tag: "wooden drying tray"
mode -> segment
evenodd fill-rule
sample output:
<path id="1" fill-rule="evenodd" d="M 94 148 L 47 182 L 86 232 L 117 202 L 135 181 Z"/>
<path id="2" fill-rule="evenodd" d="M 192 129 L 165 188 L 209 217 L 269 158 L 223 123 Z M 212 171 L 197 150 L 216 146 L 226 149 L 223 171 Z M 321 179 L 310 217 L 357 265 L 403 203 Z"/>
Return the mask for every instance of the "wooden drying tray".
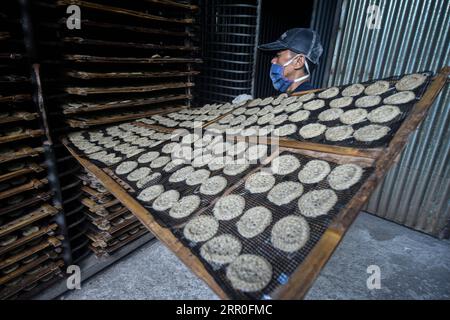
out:
<path id="1" fill-rule="evenodd" d="M 6 181 L 11 179 L 25 175 L 33 172 L 38 173 L 43 171 L 44 170 L 43 166 L 41 166 L 35 163 L 29 163 L 31 164 L 27 164 L 24 168 L 11 172 L 0 175 L 0 182 Z"/>
<path id="2" fill-rule="evenodd" d="M 193 95 L 185 94 L 178 95 L 170 95 L 150 98 L 119 101 L 108 102 L 102 103 L 87 103 L 83 105 L 84 106 L 63 109 L 63 114 L 75 114 L 106 110 L 119 108 L 134 107 L 142 106 L 178 100 L 191 99 Z M 155 112 L 162 109 L 157 109 L 152 112 Z"/>
<path id="3" fill-rule="evenodd" d="M 193 87 L 195 83 L 187 82 L 179 82 L 175 83 L 163 83 L 154 85 L 136 86 L 112 87 L 69 87 L 65 88 L 65 92 L 75 95 L 80 95 L 84 96 L 92 94 L 120 93 L 141 93 L 157 91 L 180 88 L 186 88 Z"/>
<path id="4" fill-rule="evenodd" d="M 41 207 L 34 211 L 8 223 L 0 226 L 0 237 L 20 229 L 33 223 L 46 217 L 54 215 L 58 213 L 58 209 L 48 204 L 41 205 Z"/>
<path id="5" fill-rule="evenodd" d="M 3 154 L 0 154 L 0 164 L 3 163 L 23 158 L 30 157 L 34 157 L 39 155 L 43 153 L 44 149 L 42 147 L 32 148 L 27 146 L 21 148 L 16 151 L 11 152 Z"/>
<path id="6" fill-rule="evenodd" d="M 59 227 L 56 223 L 52 223 L 52 224 L 42 227 L 36 232 L 35 232 L 28 236 L 22 237 L 18 239 L 9 245 L 4 247 L 0 247 L 0 256 L 31 241 L 35 239 L 39 238 L 47 234 L 48 235 L 53 235 L 55 230 Z"/>
<path id="7" fill-rule="evenodd" d="M 38 113 L 24 112 L 16 112 L 10 116 L 0 118 L 0 124 L 10 123 L 20 121 L 24 121 L 22 120 L 28 121 L 33 120 L 39 117 Z"/>
<path id="8" fill-rule="evenodd" d="M 15 287 L 7 288 L 3 289 L 0 293 L 0 300 L 4 300 L 18 293 L 29 286 L 39 281 L 52 273 L 59 274 L 61 273 L 61 269 L 64 265 L 63 259 L 56 262 L 52 262 L 45 268 L 41 270 L 37 273 L 32 275 L 28 275 L 24 277 L 21 280 L 18 285 L 14 286 Z M 39 258 L 40 263 L 45 262 L 49 257 L 48 255 Z M 0 282 L 5 283 L 13 279 L 12 278 L 5 281 L 0 280 Z M 32 266 L 35 267 L 39 265 L 39 263 Z M 24 272 L 31 270 L 30 268 Z"/>
<path id="9" fill-rule="evenodd" d="M 446 82 L 450 72 L 450 67 L 445 67 L 433 81 L 423 96 L 421 100 L 417 102 L 387 147 L 374 159 L 370 159 L 353 155 L 333 154 L 325 152 L 300 149 L 292 149 L 300 153 L 309 154 L 313 153 L 317 156 L 343 163 L 358 163 L 363 166 L 372 165 L 374 169 L 372 173 L 362 185 L 359 190 L 335 218 L 317 243 L 305 259 L 291 276 L 286 284 L 279 287 L 272 295 L 272 299 L 299 299 L 304 297 L 325 264 L 328 260 L 365 203 L 404 148 L 410 135 L 417 127 L 424 118 L 431 105 Z M 191 253 L 190 249 L 186 247 L 167 229 L 158 224 L 150 213 L 132 196 L 127 192 L 112 178 L 97 166 L 77 154 L 68 144 L 66 139 L 64 143 L 71 154 L 90 172 L 117 198 L 162 242 L 172 251 L 199 277 L 207 283 L 218 296 L 225 299 L 229 298 L 196 256 Z"/>
<path id="10" fill-rule="evenodd" d="M 31 138 L 42 136 L 44 134 L 44 130 L 39 129 L 35 130 L 29 129 L 24 132 L 19 134 L 3 136 L 0 137 L 0 144 L 2 144 L 21 140 Z"/>
<path id="11" fill-rule="evenodd" d="M 26 207 L 29 207 L 36 204 L 50 200 L 52 196 L 52 192 L 48 191 L 49 192 L 43 192 L 33 196 L 16 204 L 15 204 L 5 207 L 0 208 L 0 216 L 7 214 L 11 212 L 19 210 Z"/>
<path id="12" fill-rule="evenodd" d="M 109 32 L 112 29 L 124 30 L 126 31 L 146 34 L 170 36 L 181 37 L 194 37 L 195 35 L 187 30 L 185 31 L 173 31 L 162 29 L 151 28 L 141 27 L 129 25 L 109 23 L 105 22 L 101 22 L 84 19 L 80 21 L 83 28 L 87 27 L 102 28 L 108 29 Z M 61 25 L 66 25 L 66 17 L 60 20 Z"/>
<path id="13" fill-rule="evenodd" d="M 32 100 L 32 96 L 29 94 L 16 94 L 18 95 L 4 96 L 0 96 L 0 103 L 10 103 L 17 102 L 30 101 Z"/>
<path id="14" fill-rule="evenodd" d="M 0 40 L 5 40 L 10 38 L 11 36 L 12 35 L 8 32 L 0 32 Z"/>
<path id="15" fill-rule="evenodd" d="M 103 256 L 107 256 L 114 252 L 115 251 L 139 238 L 149 232 L 145 229 L 141 229 L 143 230 L 140 230 L 136 233 L 132 235 L 129 235 L 129 237 L 112 246 L 108 247 L 107 248 L 102 250 L 89 245 L 90 250 L 91 250 L 99 257 Z"/>
<path id="16" fill-rule="evenodd" d="M 48 183 L 48 180 L 45 178 L 40 180 L 36 179 L 33 179 L 26 183 L 22 185 L 0 192 L 0 200 L 2 200 L 16 195 L 33 189 L 39 189 L 41 188 Z"/>
<path id="17" fill-rule="evenodd" d="M 105 47 L 119 47 L 131 49 L 149 49 L 169 51 L 198 51 L 199 47 L 192 46 L 186 45 L 181 46 L 177 45 L 163 45 L 148 43 L 127 42 L 111 41 L 102 40 L 94 39 L 89 39 L 78 37 L 66 37 L 62 39 L 66 43 L 86 45 L 95 45 Z"/>
<path id="18" fill-rule="evenodd" d="M 133 120 L 147 117 L 167 111 L 167 108 L 165 111 L 161 111 L 162 109 L 157 110 L 159 111 L 153 110 L 141 112 L 113 115 L 105 116 L 89 118 L 79 119 L 81 118 L 75 119 L 68 119 L 67 122 L 71 127 L 78 128 L 87 128 L 91 126 L 121 122 L 129 120 Z M 184 108 L 184 106 L 179 106 L 174 108 L 171 112 L 179 110 Z"/>
<path id="19" fill-rule="evenodd" d="M 89 72 L 73 70 L 66 73 L 70 77 L 81 79 L 105 79 L 128 78 L 134 79 L 137 78 L 155 78 L 180 77 L 196 75 L 200 73 L 199 71 L 176 71 L 150 72 L 93 72 Z"/>
<path id="20" fill-rule="evenodd" d="M 105 5 L 98 4 L 85 1 L 73 0 L 59 0 L 56 5 L 63 6 L 74 5 L 78 5 L 83 8 L 88 8 L 96 10 L 105 12 L 114 13 L 126 16 L 161 22 L 165 22 L 179 24 L 193 24 L 195 19 L 186 18 L 188 19 L 182 19 L 168 18 L 160 16 L 154 15 L 149 14 L 138 11 L 131 10 Z"/>
<path id="21" fill-rule="evenodd" d="M 86 62 L 95 63 L 112 63 L 135 64 L 153 64 L 186 63 L 202 63 L 202 60 L 198 58 L 189 58 L 167 57 L 168 58 L 160 57 L 151 58 L 153 57 L 146 58 L 128 57 L 110 57 L 96 56 L 86 55 L 72 54 L 68 54 L 64 56 L 65 60 L 77 62 L 82 63 Z"/>
<path id="22" fill-rule="evenodd" d="M 46 239 L 47 240 L 39 244 L 26 249 L 15 255 L 7 258 L 0 261 L 0 269 L 2 269 L 12 265 L 22 260 L 46 249 L 50 247 L 54 247 L 55 248 L 60 246 L 61 244 L 61 240 L 56 237 L 50 237 Z"/>

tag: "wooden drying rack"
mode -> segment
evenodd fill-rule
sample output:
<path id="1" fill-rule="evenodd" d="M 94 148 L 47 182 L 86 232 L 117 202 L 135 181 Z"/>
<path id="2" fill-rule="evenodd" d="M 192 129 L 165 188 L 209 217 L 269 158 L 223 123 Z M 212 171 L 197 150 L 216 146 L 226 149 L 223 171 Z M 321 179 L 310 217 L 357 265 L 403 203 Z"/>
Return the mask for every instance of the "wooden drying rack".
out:
<path id="1" fill-rule="evenodd" d="M 389 169 L 394 163 L 404 148 L 411 133 L 417 128 L 446 82 L 450 73 L 450 67 L 448 66 L 442 69 L 429 86 L 421 99 L 417 102 L 392 139 L 387 147 L 369 150 L 334 146 L 302 142 L 290 142 L 282 141 L 281 150 L 288 146 L 292 151 L 337 162 L 349 162 L 358 163 L 365 166 L 371 166 L 375 169 L 353 197 L 334 219 L 320 239 L 305 259 L 297 268 L 290 277 L 287 283 L 277 288 L 270 298 L 277 299 L 299 299 L 303 298 L 326 263 L 363 206 Z M 69 151 L 80 163 L 84 168 L 90 172 L 117 198 L 162 242 L 187 266 L 200 278 L 222 299 L 230 298 L 206 269 L 198 258 L 172 234 L 170 230 L 158 224 L 150 213 L 133 197 L 129 194 L 112 178 L 101 169 L 79 155 L 69 145 L 65 138 L 63 142 Z M 301 92 L 305 94 L 309 92 Z"/>

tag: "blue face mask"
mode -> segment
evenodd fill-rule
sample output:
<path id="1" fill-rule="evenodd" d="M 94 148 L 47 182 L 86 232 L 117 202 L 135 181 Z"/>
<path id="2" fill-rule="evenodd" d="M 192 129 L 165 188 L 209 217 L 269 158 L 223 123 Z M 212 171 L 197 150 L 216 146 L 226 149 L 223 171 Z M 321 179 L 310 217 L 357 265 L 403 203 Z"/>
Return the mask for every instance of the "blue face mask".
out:
<path id="1" fill-rule="evenodd" d="M 293 57 L 293 58 L 283 65 L 276 64 L 272 64 L 270 70 L 270 77 L 272 81 L 274 88 L 278 91 L 282 92 L 286 92 L 292 83 L 301 81 L 308 78 L 309 76 L 309 70 L 307 62 L 305 60 L 305 66 L 308 72 L 308 75 L 298 78 L 294 80 L 287 79 L 284 75 L 284 68 L 288 65 L 293 62 L 293 61 L 297 56 Z"/>

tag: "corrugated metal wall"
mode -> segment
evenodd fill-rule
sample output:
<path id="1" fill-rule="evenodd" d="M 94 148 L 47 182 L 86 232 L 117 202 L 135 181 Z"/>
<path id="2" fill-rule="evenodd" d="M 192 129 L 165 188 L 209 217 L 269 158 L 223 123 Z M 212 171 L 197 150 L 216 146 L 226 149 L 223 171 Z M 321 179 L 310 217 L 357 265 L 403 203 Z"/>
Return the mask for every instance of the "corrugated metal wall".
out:
<path id="1" fill-rule="evenodd" d="M 328 82 L 324 86 L 339 85 L 423 70 L 439 71 L 442 66 L 449 64 L 450 38 L 450 4 L 448 0 L 389 0 L 385 1 L 353 0 L 343 0 L 341 9 L 338 29 Z M 450 96 L 448 83 L 434 104 L 427 118 L 412 137 L 399 162 L 388 174 L 367 205 L 367 211 L 424 232 L 441 237 L 448 236 L 450 215 L 450 129 Z M 367 10 L 370 5 L 379 5 L 381 21 L 380 29 L 369 29 L 366 24 L 368 16 Z M 317 16 L 316 20 L 326 17 Z"/>

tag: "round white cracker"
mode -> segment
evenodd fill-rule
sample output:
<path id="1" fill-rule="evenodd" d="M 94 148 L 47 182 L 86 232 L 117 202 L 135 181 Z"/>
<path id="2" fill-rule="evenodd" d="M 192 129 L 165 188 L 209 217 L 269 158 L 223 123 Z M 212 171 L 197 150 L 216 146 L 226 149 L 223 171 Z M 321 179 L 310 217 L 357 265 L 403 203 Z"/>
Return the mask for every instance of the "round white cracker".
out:
<path id="1" fill-rule="evenodd" d="M 300 166 L 300 162 L 295 156 L 287 154 L 288 155 L 281 155 L 275 158 L 271 161 L 271 169 L 274 174 L 282 175 L 286 175 L 293 172 L 299 168 Z"/>
<path id="2" fill-rule="evenodd" d="M 154 182 L 162 176 L 161 173 L 157 172 L 154 172 L 143 178 L 138 181 L 137 180 L 136 186 L 139 188 L 143 188 L 147 183 Z"/>
<path id="3" fill-rule="evenodd" d="M 190 241 L 195 242 L 202 242 L 212 238 L 217 232 L 219 227 L 219 223 L 215 218 L 210 216 L 201 215 L 196 217 L 195 217 L 188 222 L 183 229 L 183 233 L 184 237 Z"/>
<path id="4" fill-rule="evenodd" d="M 267 199 L 271 202 L 279 206 L 284 205 L 289 203 L 299 196 L 303 193 L 303 187 L 301 183 L 290 181 L 286 181 L 279 183 L 272 188 L 267 195 Z"/>
<path id="5" fill-rule="evenodd" d="M 200 250 L 200 254 L 202 258 L 211 263 L 220 265 L 230 263 L 238 257 L 241 252 L 242 248 L 242 244 L 236 237 L 229 234 L 223 234 L 213 238 L 209 240 L 201 246 Z"/>
<path id="6" fill-rule="evenodd" d="M 245 200 L 242 196 L 235 194 L 230 194 L 219 199 L 214 206 L 213 211 L 214 216 L 218 220 L 230 220 L 235 218 L 241 215 L 245 207 Z"/>
<path id="7" fill-rule="evenodd" d="M 134 170 L 138 165 L 139 164 L 135 161 L 124 161 L 126 162 L 122 162 L 119 166 L 118 165 L 115 171 L 116 174 L 121 175 L 127 174 Z"/>
<path id="8" fill-rule="evenodd" d="M 427 77 L 426 75 L 422 74 L 415 73 L 415 74 L 406 75 L 397 82 L 395 86 L 398 91 L 410 91 L 415 89 L 422 85 L 425 81 L 426 81 Z"/>
<path id="9" fill-rule="evenodd" d="M 308 119 L 310 115 L 310 111 L 306 110 L 300 110 L 292 114 L 288 117 L 288 120 L 292 122 L 299 122 L 304 121 Z"/>
<path id="10" fill-rule="evenodd" d="M 325 125 L 318 123 L 310 123 L 300 128 L 299 133 L 304 139 L 308 139 L 313 138 L 319 136 L 324 133 L 327 128 Z"/>
<path id="11" fill-rule="evenodd" d="M 188 175 L 185 181 L 187 185 L 192 186 L 197 185 L 202 183 L 208 179 L 210 175 L 210 171 L 205 169 L 200 169 L 193 172 Z"/>
<path id="12" fill-rule="evenodd" d="M 128 174 L 127 179 L 127 180 L 132 181 L 137 181 L 146 177 L 151 171 L 151 169 L 147 167 L 141 167 L 137 169 Z"/>
<path id="13" fill-rule="evenodd" d="M 365 94 L 370 96 L 371 95 L 380 95 L 388 91 L 390 87 L 390 83 L 388 81 L 380 80 L 381 81 L 376 81 L 376 82 L 366 87 L 366 88 L 364 91 Z"/>
<path id="14" fill-rule="evenodd" d="M 262 159 L 267 156 L 268 147 L 264 144 L 258 144 L 256 145 L 252 145 L 246 150 L 245 155 L 245 159 L 246 159 L 250 162 L 254 162 L 258 160 Z"/>
<path id="15" fill-rule="evenodd" d="M 351 97 L 340 97 L 342 98 L 338 98 L 331 100 L 329 104 L 330 108 L 345 108 L 351 105 L 353 101 L 353 98 Z"/>
<path id="16" fill-rule="evenodd" d="M 310 101 L 306 103 L 303 105 L 303 109 L 313 111 L 313 110 L 317 110 L 324 107 L 325 105 L 325 101 L 320 99 L 317 99 Z"/>
<path id="17" fill-rule="evenodd" d="M 262 290 L 268 285 L 272 277 L 272 267 L 268 261 L 262 257 L 256 255 L 244 254 L 235 259 L 228 267 L 226 271 L 226 275 L 232 286 L 237 290 L 244 292 L 253 292 Z"/>
<path id="18" fill-rule="evenodd" d="M 223 170 L 223 173 L 227 175 L 232 176 L 238 175 L 240 174 L 249 168 L 249 164 L 247 163 L 239 163 L 234 162 L 226 164 Z"/>
<path id="19" fill-rule="evenodd" d="M 363 173 L 363 169 L 359 166 L 355 164 L 343 164 L 345 165 L 340 165 L 333 169 L 329 175 L 327 179 L 331 187 L 335 190 L 344 190 L 349 188 L 360 181 Z"/>
<path id="20" fill-rule="evenodd" d="M 227 184 L 227 179 L 221 176 L 214 176 L 209 178 L 204 182 L 203 182 L 200 188 L 200 193 L 204 194 L 205 195 L 216 195 L 218 194 L 226 188 Z"/>
<path id="21" fill-rule="evenodd" d="M 150 168 L 154 168 L 153 169 L 162 167 L 166 165 L 171 159 L 169 156 L 161 156 L 151 161 L 150 166 Z"/>
<path id="22" fill-rule="evenodd" d="M 340 126 L 332 127 L 328 128 L 325 133 L 325 138 L 330 141 L 343 141 L 343 140 L 351 138 L 354 131 L 352 127 L 347 125 L 342 125 L 344 126 Z"/>
<path id="23" fill-rule="evenodd" d="M 327 214 L 334 206 L 337 202 L 338 198 L 336 194 L 333 190 L 329 189 L 324 189 L 320 190 L 316 190 L 310 191 L 299 198 L 298 202 L 298 206 L 301 214 L 307 217 L 315 217 Z"/>
<path id="24" fill-rule="evenodd" d="M 236 224 L 238 232 L 242 236 L 246 238 L 252 238 L 258 235 L 264 231 L 268 227 L 272 221 L 272 214 L 270 210 L 262 206 L 258 206 L 247 210 L 242 216 Z"/>
<path id="25" fill-rule="evenodd" d="M 372 122 L 375 123 L 385 123 L 393 120 L 399 115 L 402 113 L 399 107 L 390 105 L 384 105 L 380 107 L 373 110 L 367 115 L 367 119 Z"/>
<path id="26" fill-rule="evenodd" d="M 339 92 L 339 88 L 335 87 L 331 87 L 319 93 L 317 96 L 322 99 L 329 99 L 334 97 L 338 95 L 340 91 Z"/>
<path id="27" fill-rule="evenodd" d="M 370 96 L 364 96 L 360 98 L 358 98 L 355 102 L 355 106 L 359 108 L 368 108 L 373 107 L 377 105 L 381 102 L 381 97 L 377 95 L 372 95 Z"/>
<path id="28" fill-rule="evenodd" d="M 367 110 L 360 108 L 355 108 L 357 109 L 352 109 L 345 112 L 340 116 L 340 121 L 344 124 L 351 125 L 359 123 L 365 121 L 368 113 Z"/>
<path id="29" fill-rule="evenodd" d="M 415 93 L 411 91 L 403 91 L 396 93 L 385 98 L 383 101 L 384 104 L 391 104 L 393 105 L 404 104 L 412 101 L 415 100 Z"/>
<path id="30" fill-rule="evenodd" d="M 344 112 L 342 109 L 336 108 L 332 108 L 321 112 L 318 116 L 319 121 L 323 121 L 324 122 L 337 120 Z"/>
<path id="31" fill-rule="evenodd" d="M 276 136 L 280 136 L 282 137 L 290 135 L 296 132 L 297 130 L 297 126 L 294 124 L 287 124 L 276 128 L 273 132 L 273 134 Z"/>
<path id="32" fill-rule="evenodd" d="M 271 234 L 271 242 L 274 247 L 285 252 L 291 253 L 300 250 L 307 242 L 309 238 L 310 231 L 309 226 L 307 222 L 303 217 L 295 215 L 290 215 L 283 218 L 276 222 L 272 229 Z"/>
<path id="33" fill-rule="evenodd" d="M 258 172 L 254 173 L 247 178 L 245 182 L 245 189 L 249 191 L 251 193 L 263 193 L 269 191 L 275 184 L 275 177 L 271 174 L 267 172 L 263 171 Z"/>
<path id="34" fill-rule="evenodd" d="M 320 160 L 311 160 L 300 170 L 298 174 L 298 178 L 300 182 L 306 184 L 310 184 L 317 183 L 321 181 L 329 174 L 331 170 L 330 165 L 326 161 Z"/>
<path id="35" fill-rule="evenodd" d="M 155 185 L 148 187 L 141 191 L 137 198 L 138 199 L 142 201 L 149 202 L 153 200 L 163 193 L 164 191 L 164 187 L 161 185 Z"/>
<path id="36" fill-rule="evenodd" d="M 199 196 L 195 195 L 189 195 L 182 198 L 172 206 L 169 212 L 169 214 L 172 218 L 179 219 L 184 218 L 190 215 L 200 206 L 201 200 Z"/>
<path id="37" fill-rule="evenodd" d="M 356 140 L 364 142 L 369 142 L 378 140 L 382 138 L 388 134 L 390 130 L 390 128 L 386 126 L 372 124 L 367 126 L 360 128 L 355 131 L 353 135 Z"/>
<path id="38" fill-rule="evenodd" d="M 140 156 L 137 160 L 138 162 L 143 164 L 144 163 L 148 163 L 154 160 L 159 157 L 160 153 L 157 151 L 152 151 L 145 153 Z"/>
<path id="39" fill-rule="evenodd" d="M 347 97 L 352 97 L 360 95 L 364 90 L 365 89 L 364 85 L 357 83 L 358 84 L 353 84 L 345 88 L 342 92 L 342 96 Z"/>
<path id="40" fill-rule="evenodd" d="M 179 199 L 180 195 L 178 191 L 176 190 L 168 190 L 159 195 L 154 201 L 152 205 L 152 208 L 158 211 L 164 211 L 170 209 Z"/>
<path id="41" fill-rule="evenodd" d="M 169 182 L 175 183 L 184 181 L 189 175 L 193 173 L 195 169 L 191 166 L 187 166 L 182 168 L 181 168 L 174 172 L 169 178 Z"/>

